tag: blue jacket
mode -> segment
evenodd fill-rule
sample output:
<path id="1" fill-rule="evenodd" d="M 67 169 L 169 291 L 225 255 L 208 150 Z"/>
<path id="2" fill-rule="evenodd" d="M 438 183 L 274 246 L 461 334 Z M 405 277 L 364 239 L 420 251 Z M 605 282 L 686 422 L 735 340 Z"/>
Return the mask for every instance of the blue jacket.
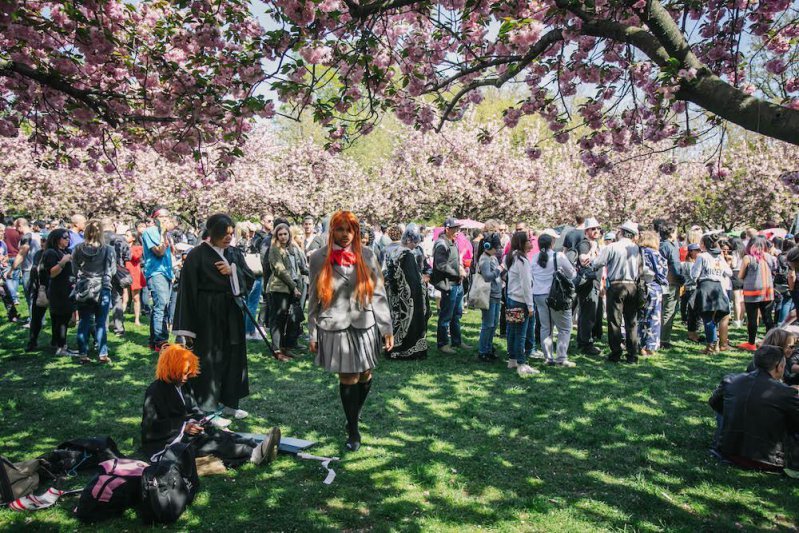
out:
<path id="1" fill-rule="evenodd" d="M 668 240 L 662 240 L 659 247 L 659 251 L 661 255 L 666 261 L 668 269 L 667 277 L 670 285 L 682 285 L 685 283 L 685 279 L 683 275 L 680 261 L 679 252 L 675 244 Z"/>

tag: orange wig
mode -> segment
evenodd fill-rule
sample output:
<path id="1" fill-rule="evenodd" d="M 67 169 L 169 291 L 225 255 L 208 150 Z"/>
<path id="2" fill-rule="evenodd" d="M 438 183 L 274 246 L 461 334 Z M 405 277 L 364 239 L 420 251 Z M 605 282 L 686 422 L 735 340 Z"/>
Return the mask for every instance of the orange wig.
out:
<path id="1" fill-rule="evenodd" d="M 351 211 L 337 211 L 332 215 L 329 225 L 329 237 L 327 251 L 327 255 L 318 278 L 316 287 L 318 296 L 323 308 L 329 307 L 333 297 L 333 276 L 331 255 L 334 243 L 334 229 L 345 224 L 354 234 L 352 245 L 352 251 L 355 256 L 356 282 L 355 295 L 358 302 L 363 306 L 371 302 L 375 287 L 370 268 L 363 260 L 359 221 Z"/>
<path id="2" fill-rule="evenodd" d="M 179 384 L 182 380 L 186 364 L 188 362 L 188 368 L 189 376 L 193 377 L 199 374 L 199 361 L 197 357 L 193 352 L 181 345 L 175 344 L 167 344 L 161 351 L 159 357 L 156 370 L 156 378 L 167 383 L 174 384 Z"/>

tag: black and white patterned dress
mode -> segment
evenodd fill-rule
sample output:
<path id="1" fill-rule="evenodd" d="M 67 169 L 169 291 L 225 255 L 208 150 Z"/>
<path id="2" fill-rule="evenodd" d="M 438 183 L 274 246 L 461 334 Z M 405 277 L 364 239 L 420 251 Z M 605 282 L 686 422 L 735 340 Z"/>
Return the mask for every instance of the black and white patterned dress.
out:
<path id="1" fill-rule="evenodd" d="M 392 317 L 395 344 L 388 357 L 392 359 L 423 359 L 427 357 L 428 342 L 426 338 L 428 314 L 427 295 L 413 250 L 403 247 L 398 247 L 387 253 L 385 273 L 386 290 Z"/>

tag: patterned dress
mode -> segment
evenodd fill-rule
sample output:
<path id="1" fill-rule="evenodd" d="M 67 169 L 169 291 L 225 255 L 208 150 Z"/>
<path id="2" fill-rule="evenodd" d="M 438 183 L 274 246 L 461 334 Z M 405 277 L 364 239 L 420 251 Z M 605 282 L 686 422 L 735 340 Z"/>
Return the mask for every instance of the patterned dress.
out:
<path id="1" fill-rule="evenodd" d="M 642 310 L 639 319 L 639 336 L 642 349 L 653 351 L 660 349 L 661 313 L 663 294 L 663 288 L 668 286 L 667 275 L 667 264 L 665 258 L 656 250 L 650 248 L 642 247 L 644 267 L 644 276 L 647 283 L 649 300 L 646 308 Z"/>
<path id="2" fill-rule="evenodd" d="M 428 344 L 426 339 L 427 323 L 429 317 L 427 295 L 421 276 L 416 257 L 412 250 L 404 247 L 391 247 L 387 250 L 385 275 L 386 291 L 392 317 L 395 344 L 393 350 L 387 354 L 390 359 L 422 359 L 427 357 Z"/>

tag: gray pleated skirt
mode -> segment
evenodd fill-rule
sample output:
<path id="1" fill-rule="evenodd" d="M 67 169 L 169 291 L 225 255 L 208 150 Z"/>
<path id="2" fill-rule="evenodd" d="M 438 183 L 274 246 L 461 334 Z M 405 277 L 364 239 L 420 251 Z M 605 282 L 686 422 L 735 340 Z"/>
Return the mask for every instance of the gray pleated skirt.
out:
<path id="1" fill-rule="evenodd" d="M 376 367 L 378 356 L 382 348 L 378 329 L 376 325 L 366 329 L 358 329 L 351 327 L 344 330 L 336 331 L 317 330 L 317 353 L 315 359 L 315 364 L 330 372 L 339 373 L 361 373 Z"/>

